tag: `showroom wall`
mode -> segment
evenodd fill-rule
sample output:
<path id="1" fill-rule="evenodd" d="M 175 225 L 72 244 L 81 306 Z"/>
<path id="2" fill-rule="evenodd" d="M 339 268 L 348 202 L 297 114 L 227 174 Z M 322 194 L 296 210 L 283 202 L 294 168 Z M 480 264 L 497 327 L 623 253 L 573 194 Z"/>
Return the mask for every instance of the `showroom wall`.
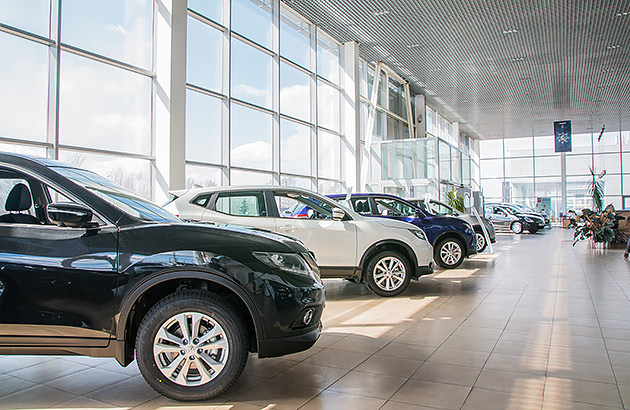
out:
<path id="1" fill-rule="evenodd" d="M 481 171 L 481 184 L 487 202 L 507 200 L 532 206 L 536 206 L 538 198 L 550 197 L 553 215 L 572 209 L 577 210 L 592 206 L 588 192 L 587 184 L 591 178 L 589 168 L 593 168 L 598 174 L 606 169 L 606 174 L 603 178 L 606 204 L 611 203 L 618 209 L 630 206 L 630 171 L 622 165 L 630 163 L 630 132 L 604 132 L 599 140 L 599 134 L 573 134 L 572 139 L 572 151 L 563 155 L 554 152 L 554 136 L 546 136 L 523 138 L 511 138 L 480 141 Z M 566 208 L 562 197 L 566 196 Z"/>

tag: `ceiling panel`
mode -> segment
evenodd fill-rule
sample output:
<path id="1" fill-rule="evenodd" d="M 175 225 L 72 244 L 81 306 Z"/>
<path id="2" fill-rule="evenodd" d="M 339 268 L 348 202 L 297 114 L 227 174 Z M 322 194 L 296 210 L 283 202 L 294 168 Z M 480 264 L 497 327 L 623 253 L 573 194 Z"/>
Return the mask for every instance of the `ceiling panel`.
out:
<path id="1" fill-rule="evenodd" d="M 427 101 L 451 121 L 463 117 L 461 128 L 481 138 L 517 137 L 552 134 L 554 120 L 573 120 L 573 133 L 598 132 L 605 123 L 607 131 L 630 130 L 630 1 L 505 0 L 501 1 L 471 0 L 283 0 L 286 4 L 316 24 L 339 41 L 358 41 L 362 58 L 385 63 L 410 82 L 413 92 L 427 94 Z"/>

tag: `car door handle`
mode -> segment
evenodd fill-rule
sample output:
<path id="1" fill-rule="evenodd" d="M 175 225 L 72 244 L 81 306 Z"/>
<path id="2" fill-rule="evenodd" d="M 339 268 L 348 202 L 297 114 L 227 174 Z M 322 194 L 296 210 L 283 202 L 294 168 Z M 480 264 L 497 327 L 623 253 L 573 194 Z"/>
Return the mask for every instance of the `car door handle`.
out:
<path id="1" fill-rule="evenodd" d="M 287 232 L 294 232 L 297 228 L 295 226 L 291 225 L 285 225 L 280 227 L 280 230 Z"/>

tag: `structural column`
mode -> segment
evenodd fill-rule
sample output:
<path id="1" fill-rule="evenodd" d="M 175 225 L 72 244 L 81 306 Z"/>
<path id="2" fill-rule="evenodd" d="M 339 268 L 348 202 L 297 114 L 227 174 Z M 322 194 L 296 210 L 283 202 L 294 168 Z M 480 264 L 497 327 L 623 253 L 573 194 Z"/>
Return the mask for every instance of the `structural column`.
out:
<path id="1" fill-rule="evenodd" d="M 359 65 L 359 50 L 358 43 L 354 42 L 347 42 L 342 47 L 342 94 L 341 98 L 342 142 L 341 152 L 342 158 L 342 180 L 347 181 L 348 187 L 352 187 L 354 191 L 361 190 L 361 183 L 360 179 L 361 175 L 360 128 L 360 118 L 359 75 L 358 71 Z"/>
<path id="2" fill-rule="evenodd" d="M 154 89 L 153 108 L 153 124 L 155 165 L 154 170 L 154 198 L 157 203 L 161 203 L 168 199 L 168 190 L 185 188 L 185 142 L 186 72 L 186 46 L 187 0 L 156 0 L 155 30 L 154 36 L 155 42 L 154 65 L 156 74 L 153 84 Z"/>

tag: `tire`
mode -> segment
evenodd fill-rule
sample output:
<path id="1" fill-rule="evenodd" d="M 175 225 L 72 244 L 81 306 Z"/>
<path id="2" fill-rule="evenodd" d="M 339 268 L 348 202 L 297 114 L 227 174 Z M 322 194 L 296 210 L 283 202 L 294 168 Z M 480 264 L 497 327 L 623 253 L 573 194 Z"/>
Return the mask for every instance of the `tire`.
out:
<path id="1" fill-rule="evenodd" d="M 481 253 L 485 250 L 487 246 L 487 242 L 483 232 L 475 232 L 476 236 L 476 249 L 477 253 Z"/>
<path id="2" fill-rule="evenodd" d="M 453 269 L 458 267 L 463 261 L 465 257 L 465 247 L 462 242 L 462 241 L 456 238 L 449 237 L 440 240 L 434 248 L 434 258 L 437 264 L 443 268 L 448 269 Z"/>
<path id="3" fill-rule="evenodd" d="M 172 399 L 185 401 L 196 400 L 206 400 L 216 396 L 227 390 L 238 378 L 242 372 L 248 357 L 248 335 L 245 323 L 235 308 L 223 299 L 213 294 L 196 290 L 189 290 L 170 295 L 163 299 L 150 309 L 143 319 L 139 327 L 136 339 L 136 356 L 139 368 L 143 376 L 150 386 L 159 393 Z M 185 326 L 188 338 L 181 337 Z M 177 362 L 176 368 L 168 367 Z M 185 317 L 185 324 L 181 321 Z"/>
<path id="4" fill-rule="evenodd" d="M 406 257 L 400 253 L 395 251 L 382 251 L 372 257 L 367 265 L 365 269 L 365 283 L 369 290 L 378 295 L 384 297 L 390 297 L 398 295 L 407 289 L 411 278 L 412 268 Z"/>
<path id="5" fill-rule="evenodd" d="M 521 234 L 523 231 L 523 226 L 521 222 L 519 221 L 515 221 L 511 224 L 510 228 L 513 233 L 517 234 Z"/>

